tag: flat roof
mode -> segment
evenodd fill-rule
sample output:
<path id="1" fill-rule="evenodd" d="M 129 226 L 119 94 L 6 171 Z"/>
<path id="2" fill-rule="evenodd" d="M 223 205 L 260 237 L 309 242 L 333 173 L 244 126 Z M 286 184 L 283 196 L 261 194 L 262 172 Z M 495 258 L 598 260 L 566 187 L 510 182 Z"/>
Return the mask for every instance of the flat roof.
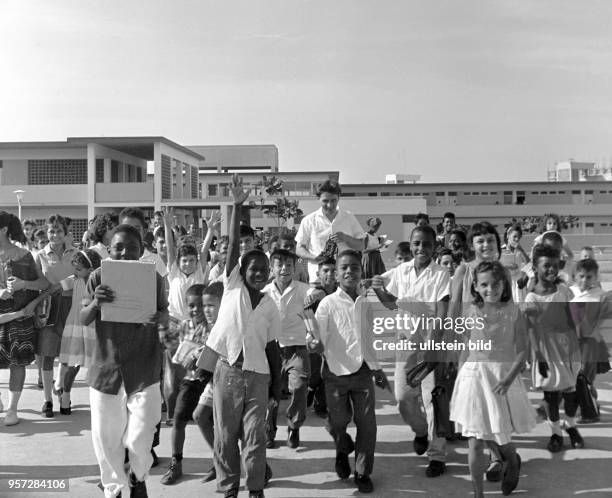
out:
<path id="1" fill-rule="evenodd" d="M 504 186 L 513 187 L 546 185 L 551 187 L 583 187 L 605 185 L 612 188 L 612 181 L 586 181 L 562 182 L 541 180 L 540 182 L 535 181 L 517 182 L 469 182 L 471 183 L 459 182 L 418 183 L 363 183 L 355 184 L 341 183 L 341 188 L 346 189 L 361 187 L 367 188 L 372 187 L 408 187 L 412 189 L 427 188 L 459 188 L 464 187 L 468 188 L 480 186 Z"/>
<path id="2" fill-rule="evenodd" d="M 198 160 L 204 160 L 205 157 L 188 148 L 161 136 L 141 136 L 139 137 L 68 137 L 66 142 L 80 144 L 95 143 L 104 146 L 150 161 L 154 160 L 154 143 L 159 142 L 163 143 L 180 151 Z"/>

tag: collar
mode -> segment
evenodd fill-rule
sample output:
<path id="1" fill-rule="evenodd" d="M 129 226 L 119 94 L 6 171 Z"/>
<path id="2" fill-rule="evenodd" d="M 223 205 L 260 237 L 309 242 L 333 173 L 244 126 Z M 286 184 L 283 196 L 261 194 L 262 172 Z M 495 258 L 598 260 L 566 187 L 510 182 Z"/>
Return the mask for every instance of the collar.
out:
<path id="1" fill-rule="evenodd" d="M 338 218 L 339 215 L 340 217 L 341 211 L 339 207 L 336 208 L 336 215 L 334 218 L 334 220 L 330 221 L 328 217 L 325 214 L 322 207 L 321 207 L 315 212 L 317 215 L 317 216 L 321 217 L 330 222 L 330 223 Z"/>
<path id="2" fill-rule="evenodd" d="M 68 252 L 76 250 L 72 247 L 70 247 L 66 245 L 65 246 L 64 252 L 61 254 L 57 253 L 55 250 L 51 249 L 51 248 L 50 244 L 48 244 L 41 250 L 43 251 L 48 255 L 52 253 L 57 254 L 61 257 Z"/>
<path id="3" fill-rule="evenodd" d="M 434 258 L 432 258 L 429 264 L 423 269 L 419 275 L 420 275 L 426 272 L 432 272 L 434 268 L 434 265 L 437 265 L 433 259 Z M 415 269 L 414 259 L 410 261 L 405 263 L 402 263 L 402 265 L 406 265 L 406 271 L 409 272 L 413 269 L 414 269 L 416 274 L 416 267 Z"/>

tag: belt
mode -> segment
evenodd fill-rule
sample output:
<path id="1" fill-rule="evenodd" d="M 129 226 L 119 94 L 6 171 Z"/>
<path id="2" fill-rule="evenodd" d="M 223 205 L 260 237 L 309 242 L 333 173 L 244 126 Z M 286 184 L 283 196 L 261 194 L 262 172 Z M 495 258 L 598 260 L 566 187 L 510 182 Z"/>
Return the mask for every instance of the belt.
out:
<path id="1" fill-rule="evenodd" d="M 220 358 L 220 361 L 231 367 L 233 367 L 242 370 L 243 364 L 243 362 L 242 361 L 238 361 L 233 364 L 233 365 L 229 363 L 229 361 L 225 358 Z"/>

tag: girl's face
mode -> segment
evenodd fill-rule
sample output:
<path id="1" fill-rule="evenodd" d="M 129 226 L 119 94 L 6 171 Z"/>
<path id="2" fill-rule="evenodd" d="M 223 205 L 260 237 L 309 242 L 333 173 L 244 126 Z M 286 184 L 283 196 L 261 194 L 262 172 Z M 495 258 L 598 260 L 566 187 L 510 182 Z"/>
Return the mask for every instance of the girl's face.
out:
<path id="1" fill-rule="evenodd" d="M 491 271 L 476 274 L 475 283 L 475 289 L 485 303 L 493 303 L 500 302 L 503 292 L 503 281 L 495 278 Z"/>
<path id="2" fill-rule="evenodd" d="M 373 234 L 377 232 L 379 230 L 380 226 L 380 224 L 375 221 L 371 221 L 368 226 L 369 228 L 369 232 Z"/>
<path id="3" fill-rule="evenodd" d="M 556 220 L 553 218 L 548 218 L 546 221 L 545 228 L 546 226 L 546 231 L 556 231 L 558 230 L 558 226 Z"/>
<path id="4" fill-rule="evenodd" d="M 186 255 L 180 257 L 179 262 L 179 267 L 180 271 L 186 275 L 189 275 L 195 272 L 196 268 L 196 265 L 198 261 L 196 255 Z"/>
<path id="5" fill-rule="evenodd" d="M 559 270 L 559 258 L 540 257 L 535 264 L 535 270 L 538 276 L 538 279 L 544 282 L 549 283 L 554 283 L 557 277 Z"/>
<path id="6" fill-rule="evenodd" d="M 208 324 L 212 326 L 216 322 L 219 310 L 220 304 L 220 299 L 213 295 L 205 294 L 202 297 L 203 309 L 204 315 Z"/>
<path id="7" fill-rule="evenodd" d="M 25 224 L 23 227 L 23 230 L 24 234 L 28 240 L 30 240 L 34 231 L 35 227 L 33 225 L 29 224 Z"/>
<path id="8" fill-rule="evenodd" d="M 47 225 L 47 236 L 51 244 L 56 245 L 60 245 L 64 243 L 65 239 L 65 235 L 66 235 L 62 226 L 56 224 L 52 225 Z"/>
<path id="9" fill-rule="evenodd" d="M 73 261 L 72 265 L 74 270 L 74 273 L 75 277 L 85 280 L 87 280 L 88 279 L 91 272 L 91 268 L 86 268 L 79 263 L 74 263 Z"/>
<path id="10" fill-rule="evenodd" d="M 494 234 L 487 233 L 485 234 L 477 235 L 473 237 L 472 242 L 475 254 L 477 259 L 490 261 L 499 259 L 497 244 L 497 240 Z"/>
<path id="11" fill-rule="evenodd" d="M 516 248 L 518 245 L 520 241 L 520 235 L 518 231 L 514 230 L 508 234 L 508 243 L 511 247 Z"/>
<path id="12" fill-rule="evenodd" d="M 47 238 L 40 238 L 36 240 L 36 243 L 37 249 L 42 250 L 48 243 L 49 242 Z"/>
<path id="13" fill-rule="evenodd" d="M 450 276 L 452 277 L 454 274 L 455 268 L 455 264 L 451 255 L 445 255 L 440 258 L 439 264 L 443 267 L 448 270 Z"/>

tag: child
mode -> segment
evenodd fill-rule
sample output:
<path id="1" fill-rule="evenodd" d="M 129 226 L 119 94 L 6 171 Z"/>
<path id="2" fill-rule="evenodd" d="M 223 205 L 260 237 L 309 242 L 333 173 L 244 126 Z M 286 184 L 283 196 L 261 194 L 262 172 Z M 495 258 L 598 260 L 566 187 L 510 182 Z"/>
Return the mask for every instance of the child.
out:
<path id="1" fill-rule="evenodd" d="M 279 239 L 278 235 L 272 235 L 274 236 L 270 236 L 267 242 L 268 250 L 266 254 L 269 258 L 272 253 L 278 248 L 278 239 Z"/>
<path id="2" fill-rule="evenodd" d="M 178 339 L 182 322 L 189 319 L 190 313 L 186 300 L 186 290 L 193 285 L 206 283 L 206 273 L 207 269 L 206 258 L 211 243 L 214 230 L 220 223 L 220 216 L 218 212 L 213 212 L 208 224 L 210 228 L 207 232 L 199 259 L 197 250 L 194 245 L 186 244 L 175 247 L 171 226 L 173 218 L 173 209 L 164 212 L 164 231 L 166 239 L 166 246 L 168 266 L 167 280 L 169 285 L 168 304 L 169 319 L 168 328 L 164 340 L 165 345 L 164 396 L 167 406 L 168 425 L 172 424 L 176 399 L 181 381 L 186 374 L 184 368 L 179 364 L 173 363 L 172 359 L 178 346 Z"/>
<path id="3" fill-rule="evenodd" d="M 599 329 L 599 322 L 606 317 L 607 299 L 605 293 L 599 284 L 598 277 L 599 266 L 594 259 L 582 259 L 576 264 L 575 277 L 575 284 L 570 289 L 574 296 L 571 302 L 570 306 L 580 346 L 582 362 L 581 374 L 585 377 L 586 383 L 591 392 L 592 397 L 596 400 L 598 395 L 594 385 L 596 374 L 601 372 L 598 367 L 598 363 L 604 363 L 608 361 L 608 352 L 606 343 Z M 581 418 L 579 423 L 593 423 L 599 421 L 598 405 L 593 406 L 591 411 L 596 413 L 586 413 L 588 407 L 581 405 Z M 578 384 L 577 391 L 582 387 Z"/>
<path id="4" fill-rule="evenodd" d="M 31 251 L 35 257 L 36 252 L 43 249 L 48 243 L 48 239 L 47 234 L 45 230 L 41 228 L 34 232 L 34 240 L 35 248 Z"/>
<path id="5" fill-rule="evenodd" d="M 403 263 L 411 261 L 413 258 L 410 248 L 410 242 L 402 241 L 398 245 L 395 251 L 395 261 L 396 267 Z"/>
<path id="6" fill-rule="evenodd" d="M 420 212 L 415 216 L 415 220 L 414 222 L 417 227 L 420 226 L 429 225 L 430 221 L 429 217 L 426 213 L 422 213 Z"/>
<path id="7" fill-rule="evenodd" d="M 72 259 L 72 265 L 74 269 L 74 278 L 69 279 L 72 287 L 72 302 L 63 333 L 59 358 L 60 368 L 64 370 L 64 375 L 58 370 L 58 378 L 63 377 L 63 388 L 60 394 L 60 413 L 64 415 L 71 415 L 71 402 L 70 395 L 72 386 L 81 365 L 89 369 L 93 349 L 95 342 L 95 330 L 93 325 L 83 325 L 80 320 L 80 313 L 83 299 L 86 293 L 87 282 L 91 273 L 100 266 L 101 259 L 97 252 L 92 249 L 76 252 Z"/>
<path id="8" fill-rule="evenodd" d="M 436 232 L 428 225 L 413 228 L 410 239 L 410 246 L 414 259 L 395 268 L 381 277 L 375 277 L 372 282 L 372 287 L 380 293 L 389 294 L 388 300 L 400 300 L 407 304 L 414 303 L 428 305 L 427 313 L 433 316 L 446 317 L 450 290 L 450 277 L 448 271 L 437 264 L 433 259 L 433 253 L 436 242 Z M 395 374 L 395 395 L 399 405 L 399 410 L 404 422 L 410 425 L 415 434 L 413 445 L 415 451 L 419 456 L 427 452 L 429 463 L 426 473 L 427 477 L 437 477 L 444 473 L 446 468 L 446 441 L 444 437 L 439 437 L 434 422 L 433 402 L 431 393 L 436 385 L 434 371 L 425 377 L 420 386 L 412 387 L 407 383 L 406 372 L 417 364 L 417 354 L 409 354 L 407 358 L 400 355 L 396 361 Z M 418 336 L 429 340 L 425 330 L 420 330 Z"/>
<path id="9" fill-rule="evenodd" d="M 317 280 L 318 283 L 309 292 L 304 304 L 304 309 L 311 309 L 315 314 L 321 300 L 326 296 L 335 292 L 337 288 L 337 284 L 335 276 L 335 259 L 327 257 L 319 261 L 318 265 Z M 325 392 L 325 385 L 322 376 L 323 357 L 317 353 L 309 352 L 310 366 L 310 376 L 307 400 L 307 406 L 313 405 L 314 414 L 320 417 L 327 417 L 328 413 Z"/>
<path id="10" fill-rule="evenodd" d="M 211 268 L 209 275 L 209 280 L 211 283 L 216 282 L 223 283 L 223 275 L 225 267 L 229 242 L 229 238 L 225 235 L 220 237 L 218 243 L 217 248 L 218 260 L 216 264 Z"/>
<path id="11" fill-rule="evenodd" d="M 585 444 L 576 427 L 575 415 L 577 410 L 576 382 L 580 366 L 580 351 L 569 309 L 569 302 L 572 298 L 572 292 L 558 280 L 560 253 L 551 247 L 537 244 L 533 252 L 533 264 L 536 275 L 536 288 L 525 297 L 526 313 L 529 319 L 532 353 L 532 368 L 533 386 L 544 391 L 545 408 L 547 412 L 547 418 L 552 430 L 552 435 L 547 446 L 548 450 L 554 453 L 562 450 L 563 444 L 562 429 L 559 417 L 559 406 L 563 398 L 566 416 L 564 428 L 570 437 L 573 448 L 582 448 Z"/>
<path id="12" fill-rule="evenodd" d="M 146 324 L 101 321 L 101 303 L 114 301 L 115 292 L 107 286 L 101 284 L 101 269 L 97 268 L 90 276 L 87 286 L 87 294 L 80 317 L 83 324 L 88 325 L 95 320 L 96 340 L 88 373 L 88 382 L 90 387 L 91 426 L 93 444 L 101 473 L 101 481 L 107 498 L 117 496 L 130 487 L 132 498 L 147 497 L 145 479 L 153 461 L 151 450 L 154 434 L 161 417 L 161 393 L 159 384 L 161 373 L 162 354 L 157 329 L 158 323 L 167 320 L 167 305 L 161 277 L 156 273 L 156 312 Z M 140 231 L 131 225 L 119 225 L 114 230 L 109 251 L 110 259 L 138 261 L 144 250 Z M 131 468 L 129 478 L 124 469 L 125 449 L 127 449 Z"/>
<path id="13" fill-rule="evenodd" d="M 60 398 L 60 408 L 66 409 L 70 407 L 61 404 L 61 396 L 63 387 L 63 379 L 59 374 L 53 386 L 53 370 L 54 358 L 59 355 L 62 335 L 72 302 L 72 291 L 59 285 L 61 281 L 73 275 L 72 258 L 79 252 L 69 244 L 66 238 L 68 231 L 67 219 L 57 214 L 49 217 L 47 221 L 47 235 L 50 242 L 36 254 L 35 260 L 44 275 L 57 291 L 52 297 L 49 319 L 45 328 L 40 331 L 38 339 L 38 353 L 41 358 L 44 395 L 44 403 L 41 410 L 42 416 L 49 418 L 54 417 L 52 397 L 54 391 Z M 68 367 L 65 373 L 71 377 L 76 375 L 76 367 Z"/>
<path id="14" fill-rule="evenodd" d="M 594 247 L 588 246 L 583 246 L 580 251 L 579 260 L 583 260 L 588 259 L 595 260 L 595 254 L 593 248 Z"/>
<path id="15" fill-rule="evenodd" d="M 468 261 L 470 252 L 468 247 L 466 234 L 463 230 L 457 229 L 453 229 L 450 233 L 446 247 L 452 251 L 459 260 L 464 261 Z"/>
<path id="16" fill-rule="evenodd" d="M 375 275 L 382 275 L 386 270 L 380 252 L 384 238 L 379 238 L 376 234 L 379 230 L 382 224 L 380 218 L 374 217 L 368 219 L 366 223 L 368 230 L 366 233 L 366 239 L 362 265 L 364 270 L 364 278 L 371 278 Z"/>
<path id="17" fill-rule="evenodd" d="M 189 311 L 190 318 L 182 322 L 179 333 L 180 344 L 171 362 L 180 364 L 185 370 L 186 374 L 181 382 L 176 400 L 174 421 L 171 434 L 172 460 L 168 470 L 161 479 L 161 483 L 166 485 L 175 483 L 182 475 L 183 448 L 185 437 L 185 427 L 190 420 L 205 387 L 195 374 L 196 362 L 208 336 L 209 330 L 204 312 L 203 293 L 205 286 L 201 284 L 194 284 L 186 290 L 186 300 Z"/>
<path id="18" fill-rule="evenodd" d="M 491 351 L 470 350 L 465 363 L 460 368 L 452 395 L 450 417 L 464 436 L 469 437 L 469 448 L 468 459 L 474 494 L 478 498 L 483 498 L 483 474 L 485 465 L 483 451 L 485 444 L 496 447 L 495 453 L 502 455 L 505 470 L 501 485 L 502 493 L 508 496 L 518 485 L 521 460 L 511 441 L 512 432 L 527 433 L 535 426 L 532 410 L 519 374 L 524 365 L 527 352 L 527 337 L 525 323 L 517 307 L 512 304 L 511 282 L 503 266 L 498 261 L 483 261 L 475 268 L 473 288 L 474 303 L 468 311 L 466 316 L 485 323 L 484 328 L 474 327 L 465 338 L 465 342 L 481 340 L 492 343 Z"/>
<path id="19" fill-rule="evenodd" d="M 450 249 L 442 249 L 438 251 L 437 258 L 437 263 L 448 271 L 451 278 L 454 276 L 455 271 L 457 267 L 460 263 Z"/>
<path id="20" fill-rule="evenodd" d="M 279 235 L 277 243 L 277 248 L 289 251 L 296 254 L 296 245 L 295 236 L 291 231 L 284 230 Z M 300 282 L 309 283 L 308 262 L 302 258 L 298 257 L 295 263 L 295 275 L 294 279 Z"/>
<path id="21" fill-rule="evenodd" d="M 210 449 L 214 452 L 214 427 L 213 404 L 213 392 L 211 384 L 209 382 L 200 396 L 197 406 L 193 412 L 193 418 L 198 425 L 202 434 Z M 218 282 L 214 282 L 204 289 L 202 295 L 203 311 L 207 326 L 207 332 L 209 333 L 216 322 L 223 293 L 223 285 Z M 216 472 L 214 464 L 206 473 L 202 481 L 204 483 L 212 481 L 216 479 Z M 203 356 L 201 354 L 197 364 L 198 369 L 206 365 L 199 363 Z"/>
<path id="22" fill-rule="evenodd" d="M 518 303 L 523 301 L 526 294 L 524 284 L 519 283 L 524 276 L 522 269 L 529 261 L 529 257 L 520 245 L 520 240 L 522 236 L 522 231 L 521 226 L 517 224 L 513 224 L 505 231 L 505 243 L 502 247 L 500 261 L 505 268 L 509 271 L 512 281 L 512 294 L 514 302 Z"/>
<path id="23" fill-rule="evenodd" d="M 255 249 L 255 232 L 250 226 L 246 225 L 240 225 L 239 229 L 240 241 L 240 257 L 251 251 Z"/>
<path id="24" fill-rule="evenodd" d="M 544 228 L 543 232 L 534 239 L 534 246 L 543 243 L 543 238 L 546 234 L 553 233 L 559 234 L 562 242 L 562 252 L 568 260 L 573 260 L 574 256 L 572 251 L 567 242 L 565 238 L 560 235 L 562 230 L 561 221 L 559 216 L 555 214 L 549 214 L 545 216 L 545 221 Z"/>
<path id="25" fill-rule="evenodd" d="M 456 226 L 456 220 L 454 212 L 447 212 L 443 214 L 442 227 L 442 232 L 437 237 L 437 243 L 442 247 L 448 247 L 450 237 L 452 233 Z"/>
<path id="26" fill-rule="evenodd" d="M 217 321 L 207 341 L 205 352 L 211 351 L 218 356 L 219 361 L 211 361 L 207 368 L 203 369 L 202 378 L 205 383 L 212 377 L 211 367 L 214 363 L 214 420 L 215 448 L 214 457 L 218 488 L 225 493 L 225 498 L 237 497 L 239 488 L 241 467 L 241 456 L 237 440 L 242 440 L 242 452 L 245 464 L 246 484 L 251 498 L 264 497 L 263 489 L 271 474 L 266 468 L 266 440 L 265 419 L 268 400 L 272 406 L 277 405 L 280 395 L 280 356 L 277 340 L 280 335 L 280 317 L 277 307 L 269 296 L 262 291 L 268 281 L 269 269 L 268 259 L 262 251 L 254 250 L 246 252 L 238 263 L 240 249 L 243 245 L 239 223 L 241 208 L 249 193 L 243 190 L 241 179 L 235 174 L 230 185 L 234 206 L 230 223 L 230 233 L 228 259 L 226 264 L 224 292 Z"/>
<path id="27" fill-rule="evenodd" d="M 299 430 L 306 418 L 306 412 L 308 383 L 310 375 L 310 366 L 308 353 L 306 345 L 306 328 L 301 316 L 304 310 L 304 303 L 308 292 L 310 288 L 308 284 L 294 280 L 297 256 L 293 253 L 283 249 L 277 249 L 269 256 L 274 280 L 264 288 L 263 292 L 270 296 L 278 308 L 281 318 L 281 333 L 278 339 L 282 358 L 282 374 L 288 376 L 288 386 L 291 397 L 286 412 L 288 423 L 287 446 L 294 449 L 300 445 Z M 267 427 L 267 448 L 274 448 L 277 429 L 277 417 L 278 407 L 269 409 L 266 423 Z"/>
<path id="28" fill-rule="evenodd" d="M 371 493 L 374 487 L 370 477 L 373 467 L 376 442 L 376 422 L 373 374 L 379 387 L 384 386 L 386 379 L 378 364 L 372 345 L 372 338 L 364 335 L 357 325 L 363 297 L 359 295 L 361 276 L 361 255 L 352 249 L 340 252 L 336 264 L 336 276 L 339 286 L 336 292 L 323 298 L 316 312 L 318 327 L 319 352 L 325 355 L 324 375 L 329 416 L 328 420 L 336 447 L 335 473 L 342 479 L 349 478 L 351 471 L 348 456 L 355 448 L 355 482 L 360 492 Z M 356 441 L 354 445 L 346 430 L 352 416 L 357 428 Z"/>
<path id="29" fill-rule="evenodd" d="M 110 242 L 110 238 L 115 224 L 113 222 L 110 214 L 106 213 L 95 217 L 88 230 L 90 235 L 89 239 L 93 244 L 90 248 L 96 251 L 102 260 L 107 259 L 109 256 L 107 248 Z"/>

